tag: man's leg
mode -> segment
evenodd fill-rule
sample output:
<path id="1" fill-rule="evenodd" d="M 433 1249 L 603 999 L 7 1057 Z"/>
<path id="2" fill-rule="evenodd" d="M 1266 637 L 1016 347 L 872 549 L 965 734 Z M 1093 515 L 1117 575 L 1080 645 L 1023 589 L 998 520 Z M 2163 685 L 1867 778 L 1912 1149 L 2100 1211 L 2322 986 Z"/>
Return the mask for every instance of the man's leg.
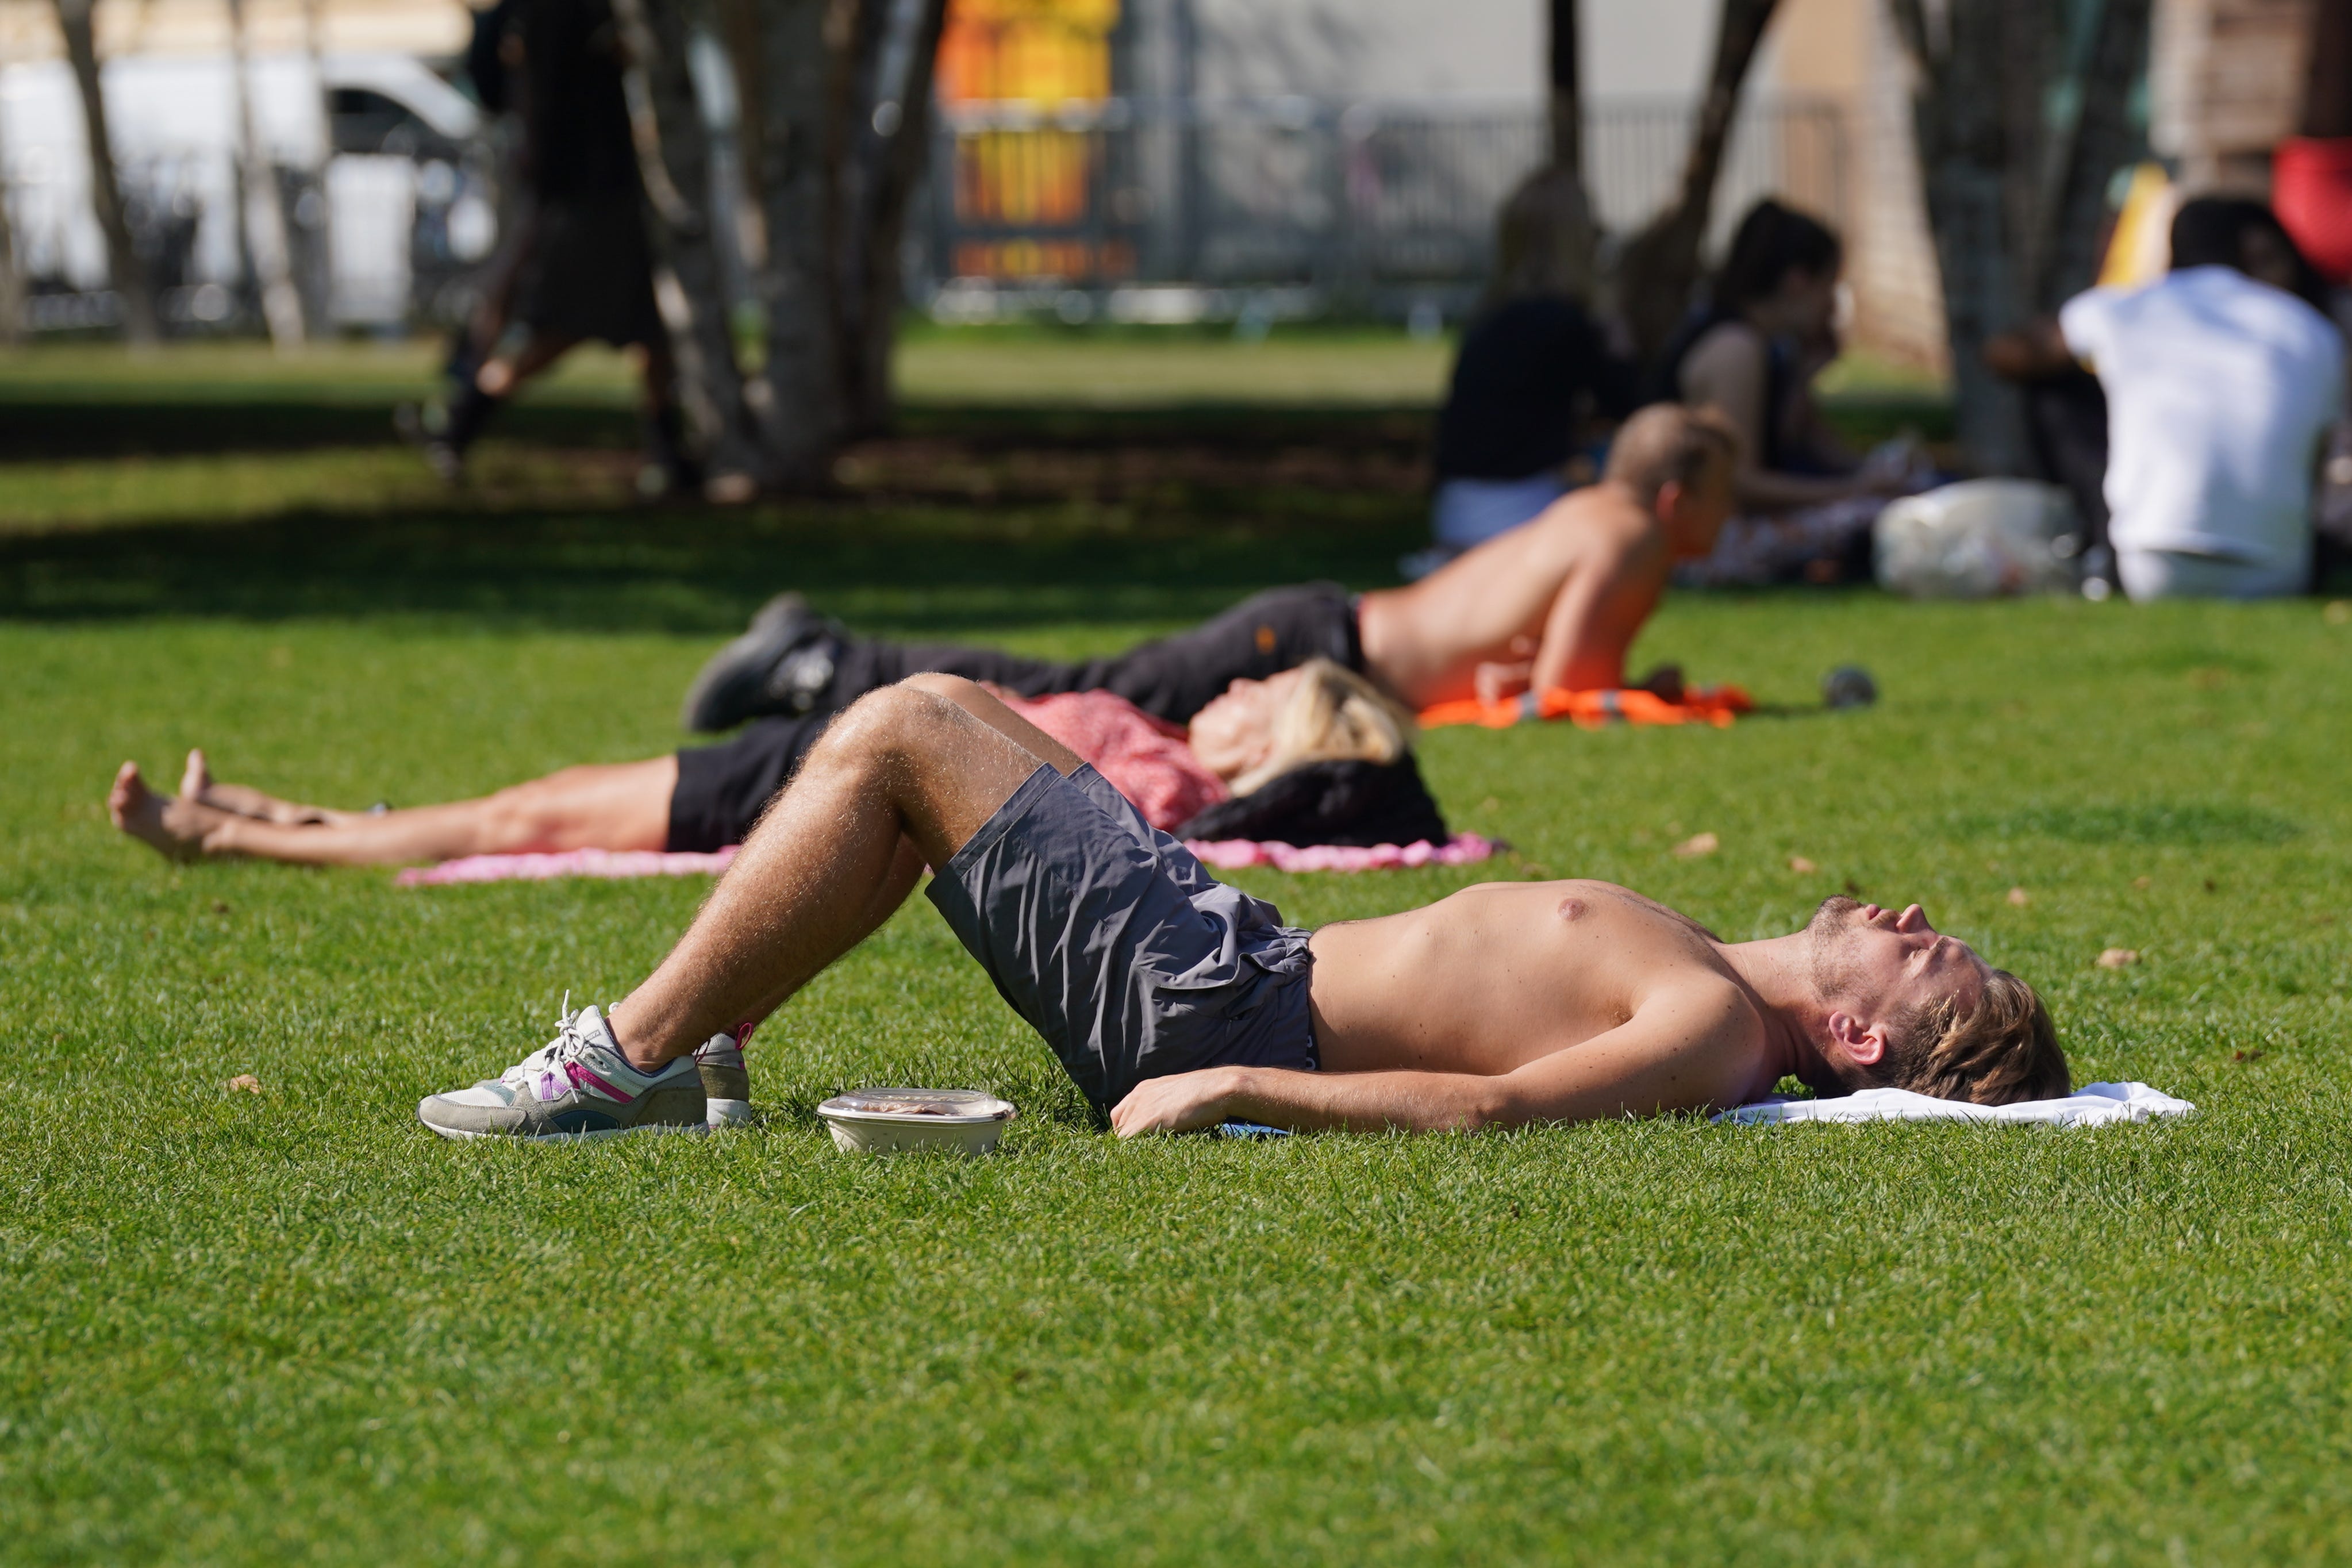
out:
<path id="1" fill-rule="evenodd" d="M 2036 458 L 2048 479 L 2068 489 L 2083 526 L 2082 550 L 2087 572 L 2112 583 L 2115 568 L 2108 533 L 2108 513 L 2103 489 L 2108 454 L 2107 410 L 2104 393 L 2095 376 L 2079 369 L 2066 375 L 2028 384 L 2023 389 L 2028 431 Z"/>
<path id="2" fill-rule="evenodd" d="M 933 677 L 874 693 L 835 721 L 768 811 L 690 927 L 658 969 L 608 1015 L 613 1034 L 632 1065 L 649 1073 L 745 1021 L 761 1020 L 880 924 L 911 890 L 923 865 L 942 866 L 1041 765 L 1075 773 L 1082 761 L 966 682 Z"/>
<path id="3" fill-rule="evenodd" d="M 953 645 L 908 644 L 849 635 L 795 606 L 792 614 L 772 614 L 711 660 L 696 680 L 688 706 L 689 727 L 720 731 L 759 714 L 835 710 L 920 672 L 944 673 L 989 683 L 1026 697 L 1094 689 L 1109 690 L 1163 720 L 1182 724 L 1237 679 L 1266 678 L 1321 655 L 1354 669 L 1362 668 L 1352 599 L 1339 584 L 1317 584 L 1262 592 L 1196 627 L 1108 658 L 1072 663 L 1032 658 L 996 649 Z"/>

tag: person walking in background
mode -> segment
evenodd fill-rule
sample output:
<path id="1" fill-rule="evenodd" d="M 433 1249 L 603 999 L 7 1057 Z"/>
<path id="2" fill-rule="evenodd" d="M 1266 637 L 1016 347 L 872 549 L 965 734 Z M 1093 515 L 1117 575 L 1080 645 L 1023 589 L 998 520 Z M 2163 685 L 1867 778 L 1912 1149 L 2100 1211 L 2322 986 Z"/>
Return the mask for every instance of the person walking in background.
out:
<path id="1" fill-rule="evenodd" d="M 2174 597 L 2263 597 L 2303 592 L 2311 581 L 2313 491 L 2327 436 L 2345 408 L 2345 349 L 2341 332 L 2315 305 L 2319 282 L 2268 206 L 2249 199 L 2203 197 L 2183 204 L 2171 223 L 2171 271 L 2147 289 L 2095 288 L 2067 302 L 2057 316 L 1989 342 L 1986 359 L 2000 374 L 2029 382 L 2062 376 L 2082 364 L 2096 373 L 2108 411 L 2104 495 L 2119 583 L 2133 601 Z"/>
<path id="2" fill-rule="evenodd" d="M 596 340 L 633 352 L 642 379 L 647 462 L 638 483 L 648 495 L 691 489 L 699 480 L 684 449 L 673 353 L 654 298 L 652 253 L 645 225 L 643 189 L 623 83 L 620 35 L 608 0 L 504 0 L 511 19 L 495 51 L 478 44 L 469 58 L 502 61 L 525 128 L 520 160 L 529 224 L 512 279 L 511 326 L 470 374 L 458 380 L 444 410 L 423 432 L 428 462 L 446 479 L 460 476 L 467 453 L 499 405 L 583 342 Z"/>
<path id="3" fill-rule="evenodd" d="M 1563 237 L 1567 228 L 1548 207 L 1559 198 L 1554 187 L 1532 183 L 1512 198 L 1498 220 L 1498 267 L 1486 296 L 1463 338 L 1435 437 L 1433 548 L 1406 558 L 1405 574 L 1419 578 L 1462 552 L 1533 519 L 1569 489 L 1580 429 L 1596 418 L 1618 421 L 1633 411 L 1637 383 L 1635 368 L 1613 351 L 1584 305 L 1592 281 Z"/>
<path id="4" fill-rule="evenodd" d="M 1651 389 L 1653 399 L 1720 409 L 1742 438 L 1742 458 L 1735 480 L 1736 512 L 1708 559 L 1678 572 L 1676 580 L 1696 584 L 1771 582 L 1793 577 L 1830 582 L 1846 574 L 1885 500 L 1922 487 L 1925 478 L 1910 443 L 1890 443 L 1862 461 L 1847 450 L 1820 416 L 1810 384 L 1839 353 L 1835 319 L 1843 250 L 1836 234 L 1813 218 L 1769 199 L 1758 203 L 1741 220 L 1706 306 L 1695 311 L 1668 342 Z"/>

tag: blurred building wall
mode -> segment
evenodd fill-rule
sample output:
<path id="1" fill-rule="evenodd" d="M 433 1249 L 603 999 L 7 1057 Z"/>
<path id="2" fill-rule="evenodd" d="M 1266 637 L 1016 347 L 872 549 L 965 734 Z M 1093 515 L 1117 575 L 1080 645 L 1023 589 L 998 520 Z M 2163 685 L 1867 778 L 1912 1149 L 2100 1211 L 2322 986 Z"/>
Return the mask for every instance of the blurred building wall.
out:
<path id="1" fill-rule="evenodd" d="M 2268 195 L 2272 148 L 2298 130 L 2307 83 L 2314 7 L 2311 0 L 2158 0 L 2151 73 L 2151 141 L 2158 153 L 2176 162 L 2182 187 L 2188 191 L 2223 188 Z"/>
<path id="2" fill-rule="evenodd" d="M 1782 0 L 1749 89 L 1819 100 L 1835 106 L 1847 127 L 1846 212 L 1822 215 L 1838 223 L 1847 241 L 1846 280 L 1853 293 L 1852 346 L 1896 362 L 1940 371 L 1948 366 L 1940 280 L 1919 180 L 1910 105 L 1910 67 L 1888 20 L 1884 0 Z"/>
<path id="3" fill-rule="evenodd" d="M 322 47 L 331 50 L 446 56 L 462 50 L 470 33 L 469 13 L 463 0 L 320 0 Z M 99 45 L 102 57 L 128 54 L 207 55 L 225 53 L 230 45 L 226 5 L 219 0 L 109 0 L 95 8 Z M 51 0 L 0 0 L 0 62 L 18 63 L 63 58 Z M 306 46 L 304 0 L 247 0 L 255 54 L 300 52 Z"/>

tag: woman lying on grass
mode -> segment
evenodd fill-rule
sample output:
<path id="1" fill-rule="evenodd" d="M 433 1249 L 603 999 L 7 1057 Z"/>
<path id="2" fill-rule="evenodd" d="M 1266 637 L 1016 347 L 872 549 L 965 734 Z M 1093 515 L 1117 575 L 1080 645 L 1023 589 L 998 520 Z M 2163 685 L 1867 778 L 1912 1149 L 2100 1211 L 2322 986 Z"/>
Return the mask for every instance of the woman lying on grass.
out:
<path id="1" fill-rule="evenodd" d="M 578 765 L 483 797 L 410 809 L 349 812 L 287 802 L 248 787 L 214 782 L 202 750 L 191 751 L 177 798 L 152 792 L 131 762 L 121 768 L 107 802 L 114 825 L 175 859 L 237 856 L 307 864 L 391 865 L 477 855 L 581 849 L 707 851 L 742 842 L 771 799 L 793 775 L 835 715 L 762 720 L 729 742 L 635 763 Z M 1412 717 L 1363 678 L 1325 658 L 1259 680 L 1237 679 L 1183 729 L 1152 718 L 1108 692 L 1080 692 L 1030 700 L 1003 699 L 1018 713 L 1092 764 L 1124 793 L 1154 827 L 1172 829 L 1311 763 L 1351 761 L 1397 767 L 1390 792 L 1418 799 L 1423 810 L 1390 814 L 1413 837 L 1444 834 L 1410 765 Z"/>
<path id="2" fill-rule="evenodd" d="M 565 1016 L 554 1038 L 497 1077 L 423 1100 L 419 1119 L 447 1138 L 596 1139 L 708 1125 L 712 1093 L 695 1056 L 731 1048 L 820 972 L 877 931 L 933 868 L 928 895 L 965 948 L 1118 1132 L 1180 1131 L 1240 1118 L 1289 1128 L 1458 1129 L 1722 1108 L 1754 1100 L 1790 1073 L 1827 1092 L 1885 1084 L 1984 1104 L 2063 1094 L 2069 1076 L 2047 1013 L 2031 987 L 1932 928 L 1916 904 L 1899 911 L 1834 897 L 1792 934 L 1734 944 L 1631 890 L 1591 880 L 1490 883 L 1406 912 L 1306 930 L 1285 925 L 1276 908 L 1213 879 L 1182 844 L 1154 829 L 1079 756 L 971 681 L 927 673 L 862 699 L 823 736 L 660 967 L 616 1005 Z"/>

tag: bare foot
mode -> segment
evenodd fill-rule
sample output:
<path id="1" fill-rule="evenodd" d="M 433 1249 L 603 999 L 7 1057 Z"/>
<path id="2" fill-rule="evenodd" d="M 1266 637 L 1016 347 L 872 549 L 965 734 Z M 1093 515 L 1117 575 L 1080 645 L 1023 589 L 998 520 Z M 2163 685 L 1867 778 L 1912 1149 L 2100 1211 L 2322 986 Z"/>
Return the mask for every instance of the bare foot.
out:
<path id="1" fill-rule="evenodd" d="M 213 849 L 208 842 L 231 815 L 195 801 L 156 795 L 146 784 L 135 763 L 127 761 L 120 769 L 107 800 L 110 816 L 116 827 L 151 845 L 169 858 L 181 861 L 195 860 Z"/>
<path id="2" fill-rule="evenodd" d="M 247 786 L 217 783 L 210 775 L 206 756 L 200 748 L 189 751 L 182 782 L 181 797 L 236 815 L 286 826 L 337 825 L 352 814 L 285 801 Z"/>

